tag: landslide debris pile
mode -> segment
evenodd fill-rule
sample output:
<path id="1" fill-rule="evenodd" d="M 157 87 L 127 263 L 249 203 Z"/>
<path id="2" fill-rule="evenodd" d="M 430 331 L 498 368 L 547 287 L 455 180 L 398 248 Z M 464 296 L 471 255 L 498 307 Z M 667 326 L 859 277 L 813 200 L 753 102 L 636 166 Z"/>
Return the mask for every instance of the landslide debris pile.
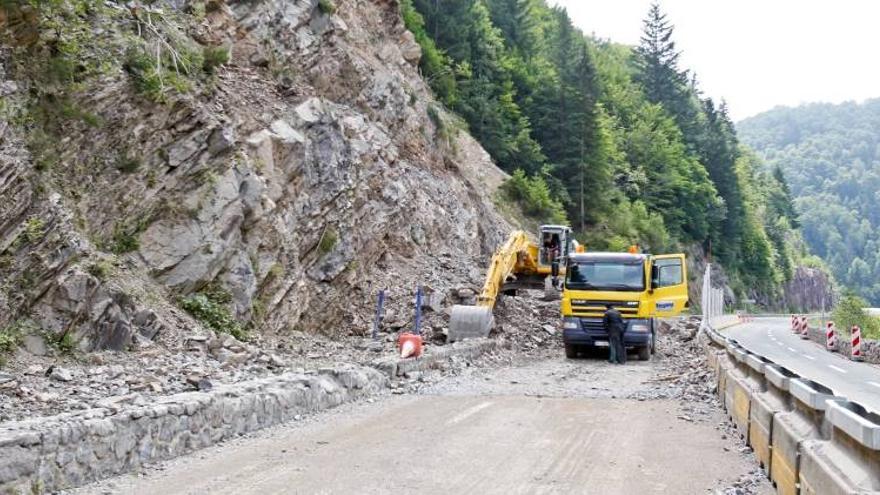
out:
<path id="1" fill-rule="evenodd" d="M 690 420 L 705 419 L 713 410 L 721 406 L 717 399 L 714 375 L 707 365 L 704 350 L 697 341 L 701 320 L 699 316 L 691 316 L 672 322 L 661 322 L 659 327 L 656 357 L 659 367 L 654 383 L 662 386 L 658 388 L 658 393 L 668 397 L 680 399 L 683 404 L 683 418 Z"/>
<path id="2" fill-rule="evenodd" d="M 255 335 L 250 342 L 243 342 L 232 336 L 207 330 L 180 336 L 182 352 L 170 352 L 159 343 L 145 343 L 135 351 L 125 353 L 102 351 L 60 360 L 49 349 L 46 356 L 32 356 L 0 371 L 0 422 L 95 408 L 120 409 L 130 405 L 145 405 L 153 397 L 194 390 L 207 391 L 220 384 L 247 380 L 290 371 L 303 371 L 346 363 L 369 365 L 397 355 L 396 341 L 399 333 L 413 330 L 415 313 L 412 295 L 400 294 L 407 306 L 386 311 L 376 344 L 369 336 L 345 335 L 330 337 L 293 330 L 282 337 Z M 418 372 L 405 376 L 393 387 L 395 392 L 414 391 L 445 376 L 456 375 L 466 368 L 508 366 L 523 358 L 559 356 L 562 337 L 557 330 L 559 301 L 544 301 L 534 292 L 521 291 L 522 296 L 502 298 L 496 311 L 498 321 L 491 337 L 499 341 L 497 350 L 474 359 L 455 357 L 437 364 L 437 373 L 429 374 Z M 421 330 L 424 336 L 426 354 L 445 345 L 451 305 L 455 303 L 474 303 L 475 291 L 467 286 L 443 291 L 426 287 L 423 301 Z"/>
<path id="3" fill-rule="evenodd" d="M 494 211 L 493 194 L 505 177 L 479 145 L 433 99 L 418 72 L 419 46 L 401 22 L 396 2 L 347 0 L 134 2 L 126 4 L 66 0 L 34 4 L 13 2 L 0 6 L 0 29 L 4 42 L 0 55 L 0 200 L 0 303 L 0 353 L 7 362 L 0 388 L 45 404 L 62 395 L 40 382 L 77 384 L 84 404 L 107 391 L 121 396 L 138 391 L 173 391 L 186 387 L 189 376 L 250 373 L 250 367 L 275 368 L 281 359 L 302 367 L 302 360 L 360 360 L 346 353 L 351 339 L 369 332 L 378 289 L 388 288 L 388 325 L 398 329 L 411 324 L 412 296 L 417 284 L 429 287 L 437 313 L 479 286 L 488 255 L 512 227 Z M 428 319 L 428 332 L 442 334 L 445 323 Z M 131 352 L 128 357 L 87 354 L 105 350 Z M 58 370 L 73 369 L 72 381 Z M 315 333 L 338 338 L 311 339 Z M 156 381 L 154 374 L 176 378 Z"/>

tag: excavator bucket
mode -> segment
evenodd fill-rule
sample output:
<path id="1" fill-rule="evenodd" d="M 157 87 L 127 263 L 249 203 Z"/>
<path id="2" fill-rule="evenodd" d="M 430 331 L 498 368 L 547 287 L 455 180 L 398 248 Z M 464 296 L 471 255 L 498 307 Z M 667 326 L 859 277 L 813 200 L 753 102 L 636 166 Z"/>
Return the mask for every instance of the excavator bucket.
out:
<path id="1" fill-rule="evenodd" d="M 487 337 L 494 324 L 494 319 L 491 307 L 479 306 L 454 305 L 452 309 L 448 337 L 448 341 L 453 342 L 469 338 Z"/>

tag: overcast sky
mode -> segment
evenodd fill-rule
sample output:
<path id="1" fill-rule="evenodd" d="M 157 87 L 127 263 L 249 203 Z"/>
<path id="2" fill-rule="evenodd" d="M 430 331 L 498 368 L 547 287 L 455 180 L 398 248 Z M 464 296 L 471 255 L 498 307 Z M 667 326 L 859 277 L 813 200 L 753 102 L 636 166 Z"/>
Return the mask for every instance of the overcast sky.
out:
<path id="1" fill-rule="evenodd" d="M 779 105 L 794 105 L 813 101 L 839 102 L 880 96 L 880 64 L 876 55 L 880 45 L 880 0 L 661 0 L 661 7 L 675 26 L 674 39 L 682 53 L 682 65 L 696 72 L 702 89 L 708 96 L 727 99 L 733 119 L 739 120 Z M 627 44 L 638 44 L 642 22 L 651 0 L 548 0 L 553 4 L 566 7 L 575 24 L 588 34 Z"/>

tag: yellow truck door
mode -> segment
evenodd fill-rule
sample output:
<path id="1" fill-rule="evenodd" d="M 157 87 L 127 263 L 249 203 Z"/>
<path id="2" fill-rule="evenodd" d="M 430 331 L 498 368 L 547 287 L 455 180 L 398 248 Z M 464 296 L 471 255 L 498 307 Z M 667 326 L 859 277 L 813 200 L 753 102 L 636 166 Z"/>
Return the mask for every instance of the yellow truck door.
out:
<path id="1" fill-rule="evenodd" d="M 652 316 L 661 317 L 669 317 L 676 316 L 685 310 L 688 301 L 687 270 L 684 254 L 656 255 L 651 258 L 651 288 L 649 295 Z"/>

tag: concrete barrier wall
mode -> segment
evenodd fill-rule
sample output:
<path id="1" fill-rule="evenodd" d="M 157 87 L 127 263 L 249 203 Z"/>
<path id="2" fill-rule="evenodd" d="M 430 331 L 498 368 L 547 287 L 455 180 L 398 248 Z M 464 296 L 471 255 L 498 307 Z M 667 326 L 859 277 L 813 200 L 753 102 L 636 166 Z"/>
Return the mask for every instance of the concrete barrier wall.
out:
<path id="1" fill-rule="evenodd" d="M 704 326 L 702 339 L 708 354 L 709 363 L 717 374 L 719 396 L 731 419 L 755 453 L 764 470 L 773 482 L 778 493 L 787 495 L 810 494 L 880 494 L 880 415 L 869 412 L 858 404 L 834 395 L 832 391 L 821 384 L 795 374 L 788 370 L 726 338 L 710 326 Z"/>
<path id="2" fill-rule="evenodd" d="M 783 369 L 762 361 L 761 366 L 766 379 L 762 391 L 753 395 L 751 401 L 749 424 L 749 441 L 755 453 L 761 467 L 768 476 L 770 475 L 771 455 L 771 445 L 775 416 L 780 413 L 789 411 L 793 408 L 788 391 L 790 377 Z"/>
<path id="3" fill-rule="evenodd" d="M 497 347 L 497 341 L 481 339 L 433 349 L 431 353 L 416 359 L 377 361 L 374 367 L 348 366 L 321 369 L 302 374 L 289 373 L 246 382 L 218 386 L 209 391 L 183 393 L 159 398 L 149 405 L 119 410 L 93 409 L 54 416 L 0 424 L 0 493 L 40 493 L 79 486 L 92 481 L 132 471 L 147 463 L 170 459 L 243 434 L 292 420 L 301 415 L 329 408 L 378 393 L 390 385 L 389 379 L 413 371 L 430 369 L 443 360 L 455 358 L 470 359 Z"/>

